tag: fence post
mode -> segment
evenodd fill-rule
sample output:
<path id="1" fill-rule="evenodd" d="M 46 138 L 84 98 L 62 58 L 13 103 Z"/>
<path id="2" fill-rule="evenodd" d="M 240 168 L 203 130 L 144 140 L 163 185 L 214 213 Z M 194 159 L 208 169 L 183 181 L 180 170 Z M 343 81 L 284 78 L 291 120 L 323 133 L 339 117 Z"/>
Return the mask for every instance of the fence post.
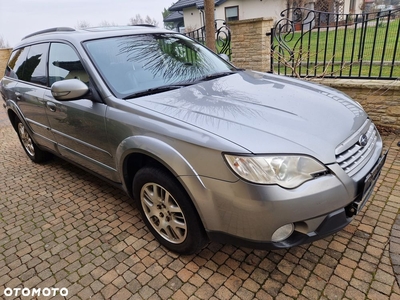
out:
<path id="1" fill-rule="evenodd" d="M 271 37 L 266 35 L 272 30 L 274 22 L 273 18 L 255 18 L 257 19 L 252 19 L 228 22 L 228 26 L 230 27 L 232 35 L 231 43 L 232 55 L 232 62 L 235 66 L 246 69 L 250 69 L 263 72 L 270 71 Z"/>

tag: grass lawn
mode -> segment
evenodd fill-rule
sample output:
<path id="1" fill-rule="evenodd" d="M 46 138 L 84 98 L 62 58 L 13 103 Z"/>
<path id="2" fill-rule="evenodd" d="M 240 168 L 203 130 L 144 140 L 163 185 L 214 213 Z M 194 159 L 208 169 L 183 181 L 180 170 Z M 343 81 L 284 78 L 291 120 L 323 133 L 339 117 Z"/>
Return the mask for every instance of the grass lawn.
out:
<path id="1" fill-rule="evenodd" d="M 400 77 L 400 19 L 389 22 L 385 21 L 379 23 L 375 20 L 369 22 L 367 26 L 359 24 L 356 26 L 341 27 L 336 30 L 334 28 L 315 30 L 306 33 L 295 32 L 292 40 L 287 42 L 288 47 L 294 50 L 293 56 L 293 60 L 290 60 L 290 55 L 286 52 L 280 56 L 275 53 L 274 58 L 276 64 L 281 57 L 280 73 L 285 75 L 285 66 L 291 65 L 296 67 L 296 72 L 302 76 L 340 76 L 392 77 L 390 78 Z M 286 73 L 290 74 L 292 70 L 286 67 Z M 274 65 L 276 72 L 278 67 Z"/>

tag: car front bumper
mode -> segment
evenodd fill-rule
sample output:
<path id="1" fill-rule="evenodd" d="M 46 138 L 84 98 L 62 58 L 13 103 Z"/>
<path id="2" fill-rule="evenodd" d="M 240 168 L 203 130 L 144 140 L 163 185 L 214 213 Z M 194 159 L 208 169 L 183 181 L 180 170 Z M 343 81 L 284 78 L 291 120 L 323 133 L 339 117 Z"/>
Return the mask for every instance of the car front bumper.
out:
<path id="1" fill-rule="evenodd" d="M 288 238 L 281 242 L 261 241 L 257 241 L 235 236 L 225 233 L 212 231 L 207 233 L 211 241 L 215 241 L 224 244 L 232 244 L 238 246 L 256 249 L 275 249 L 288 248 L 315 241 L 326 237 L 339 231 L 348 225 L 353 219 L 347 216 L 344 208 L 342 208 L 325 216 L 314 219 L 303 221 L 302 227 L 307 224 L 316 222 L 320 224 L 315 230 L 306 233 L 298 231 L 299 227 L 295 225 L 295 230 Z"/>
<path id="2" fill-rule="evenodd" d="M 278 186 L 255 185 L 240 180 L 234 183 L 220 181 L 208 178 L 202 178 L 203 184 L 208 190 L 196 203 L 207 232 L 212 241 L 260 249 L 272 249 L 287 248 L 317 240 L 337 232 L 346 226 L 353 220 L 353 216 L 359 212 L 368 200 L 377 181 L 386 158 L 386 153 L 382 156 L 380 147 L 363 169 L 357 175 L 350 178 L 337 164 L 330 165 L 330 174 L 305 183 L 296 189 L 284 189 Z M 288 224 L 293 224 L 295 231 L 287 238 L 278 242 L 272 242 L 272 236 L 276 230 Z"/>

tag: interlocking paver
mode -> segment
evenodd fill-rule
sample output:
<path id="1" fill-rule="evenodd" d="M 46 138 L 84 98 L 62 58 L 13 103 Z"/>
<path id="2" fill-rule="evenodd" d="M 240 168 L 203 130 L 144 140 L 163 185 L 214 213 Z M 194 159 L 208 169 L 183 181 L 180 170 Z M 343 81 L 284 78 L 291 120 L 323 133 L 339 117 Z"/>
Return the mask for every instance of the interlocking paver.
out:
<path id="1" fill-rule="evenodd" d="M 397 145 L 400 137 L 392 134 L 384 137 L 385 144 L 390 150 L 386 164 L 371 200 L 353 222 L 339 233 L 316 242 L 285 250 L 263 251 L 211 243 L 196 255 L 180 256 L 170 252 L 159 245 L 145 228 L 138 211 L 125 194 L 75 167 L 57 158 L 43 165 L 37 165 L 29 161 L 22 149 L 15 133 L 9 124 L 3 121 L 6 117 L 4 110 L 0 110 L 0 290 L 2 298 L 5 288 L 24 287 L 32 288 L 45 287 L 68 288 L 68 299 L 253 299 L 400 299 L 400 221 L 398 217 L 400 206 L 400 149 Z"/>

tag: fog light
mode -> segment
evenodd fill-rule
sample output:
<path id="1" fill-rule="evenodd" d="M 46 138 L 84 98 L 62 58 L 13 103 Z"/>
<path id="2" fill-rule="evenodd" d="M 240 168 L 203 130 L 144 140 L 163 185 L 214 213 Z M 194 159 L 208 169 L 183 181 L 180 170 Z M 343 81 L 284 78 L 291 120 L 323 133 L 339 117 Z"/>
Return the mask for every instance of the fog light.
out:
<path id="1" fill-rule="evenodd" d="M 272 236 L 272 241 L 274 242 L 278 242 L 282 241 L 286 239 L 293 233 L 294 229 L 294 224 L 290 223 L 292 224 L 287 224 L 277 229 Z"/>

